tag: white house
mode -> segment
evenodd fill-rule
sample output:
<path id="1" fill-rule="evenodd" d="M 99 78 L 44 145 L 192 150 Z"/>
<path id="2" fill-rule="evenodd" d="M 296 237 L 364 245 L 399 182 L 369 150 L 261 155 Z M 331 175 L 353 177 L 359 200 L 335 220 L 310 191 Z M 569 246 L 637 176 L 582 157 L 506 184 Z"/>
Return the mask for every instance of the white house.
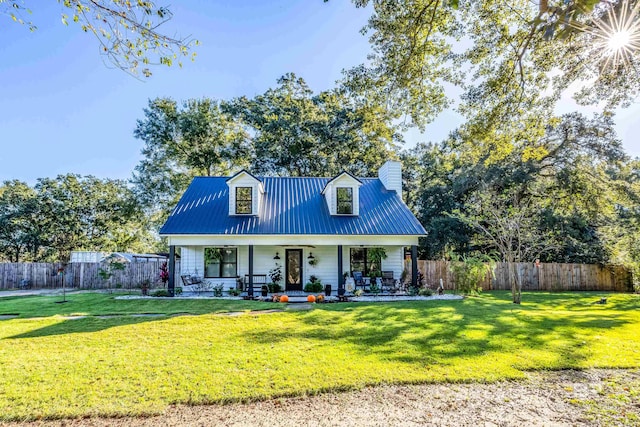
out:
<path id="1" fill-rule="evenodd" d="M 231 177 L 197 177 L 192 182 L 160 231 L 161 236 L 168 238 L 170 249 L 170 292 L 174 289 L 175 248 L 180 248 L 180 275 L 202 275 L 205 281 L 223 285 L 227 289 L 236 286 L 238 278 L 247 278 L 250 296 L 257 276 L 264 278 L 277 265 L 282 266 L 283 280 L 281 284 L 286 291 L 301 290 L 312 274 L 335 289 L 344 287 L 344 272 L 362 271 L 366 277 L 372 270 L 391 271 L 397 279 L 403 272 L 405 248 L 411 247 L 414 273 L 417 268 L 417 239 L 427 233 L 402 200 L 401 163 L 389 160 L 381 167 L 377 178 L 358 178 L 344 172 L 332 178 L 298 177 L 257 177 L 244 170 Z M 384 248 L 387 256 L 379 262 L 372 262 L 367 254 L 372 248 Z"/>

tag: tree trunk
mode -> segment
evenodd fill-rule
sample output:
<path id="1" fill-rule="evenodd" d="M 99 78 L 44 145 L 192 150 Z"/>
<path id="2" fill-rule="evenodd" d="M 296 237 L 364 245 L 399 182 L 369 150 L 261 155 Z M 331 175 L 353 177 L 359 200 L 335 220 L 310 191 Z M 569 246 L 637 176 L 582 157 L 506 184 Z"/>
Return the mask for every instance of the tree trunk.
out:
<path id="1" fill-rule="evenodd" d="M 509 279 L 511 283 L 513 304 L 521 304 L 521 284 L 516 271 L 517 267 L 515 262 L 511 261 L 510 260 L 508 270 L 509 268 Z"/>

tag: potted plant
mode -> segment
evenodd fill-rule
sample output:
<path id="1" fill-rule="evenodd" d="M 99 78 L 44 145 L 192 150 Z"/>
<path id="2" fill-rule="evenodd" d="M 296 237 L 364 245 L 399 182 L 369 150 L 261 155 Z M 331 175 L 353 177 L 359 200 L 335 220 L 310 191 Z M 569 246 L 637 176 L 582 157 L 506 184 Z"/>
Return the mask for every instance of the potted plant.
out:
<path id="1" fill-rule="evenodd" d="M 271 293 L 276 293 L 280 292 L 281 288 L 280 283 L 283 277 L 282 274 L 282 268 L 278 263 L 274 268 L 269 271 L 269 276 L 271 280 L 271 284 L 269 285 L 269 289 Z"/>

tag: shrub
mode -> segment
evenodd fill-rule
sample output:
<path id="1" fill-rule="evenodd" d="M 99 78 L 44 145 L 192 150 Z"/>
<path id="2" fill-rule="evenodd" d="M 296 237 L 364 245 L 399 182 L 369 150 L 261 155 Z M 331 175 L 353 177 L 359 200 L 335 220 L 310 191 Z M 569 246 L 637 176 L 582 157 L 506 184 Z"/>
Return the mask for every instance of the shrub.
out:
<path id="1" fill-rule="evenodd" d="M 224 285 L 220 284 L 212 287 L 213 295 L 215 297 L 222 297 L 223 295 L 223 286 Z"/>
<path id="2" fill-rule="evenodd" d="M 240 289 L 236 288 L 232 288 L 228 290 L 229 295 L 232 296 L 238 296 L 243 292 Z"/>
<path id="3" fill-rule="evenodd" d="M 323 291 L 323 286 L 321 282 L 319 281 L 315 281 L 317 282 L 308 282 L 304 287 L 304 291 L 310 293 L 318 293 Z"/>
<path id="4" fill-rule="evenodd" d="M 152 293 L 151 296 L 156 297 L 169 297 L 169 293 L 167 290 L 161 289 L 162 290 L 158 290 Z"/>
<path id="5" fill-rule="evenodd" d="M 183 291 L 183 288 L 181 287 L 175 287 L 175 290 L 174 291 L 175 295 L 182 295 Z"/>
<path id="6" fill-rule="evenodd" d="M 280 293 L 282 290 L 282 288 L 280 284 L 276 283 L 271 283 L 269 284 L 268 285 L 268 289 L 269 293 Z"/>
<path id="7" fill-rule="evenodd" d="M 429 288 L 423 288 L 418 290 L 418 295 L 423 296 L 431 296 L 433 295 L 433 291 Z"/>
<path id="8" fill-rule="evenodd" d="M 381 292 L 381 290 L 380 285 L 379 287 L 377 283 L 372 283 L 369 288 L 370 292 L 374 294 L 375 295 Z"/>
<path id="9" fill-rule="evenodd" d="M 478 256 L 461 257 L 459 261 L 451 263 L 451 269 L 455 279 L 458 290 L 464 294 L 477 294 L 482 290 L 481 283 L 485 278 L 487 273 L 493 274 L 495 266 L 495 262 L 485 255 Z"/>

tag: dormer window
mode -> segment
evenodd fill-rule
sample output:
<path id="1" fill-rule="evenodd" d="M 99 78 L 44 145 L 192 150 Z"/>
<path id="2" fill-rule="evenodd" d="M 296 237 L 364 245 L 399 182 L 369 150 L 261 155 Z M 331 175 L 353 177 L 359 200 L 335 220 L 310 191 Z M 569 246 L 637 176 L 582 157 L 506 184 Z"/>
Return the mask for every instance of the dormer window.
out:
<path id="1" fill-rule="evenodd" d="M 249 215 L 258 216 L 261 209 L 262 200 L 264 193 L 264 189 L 262 181 L 248 172 L 243 170 L 226 180 L 229 190 L 228 194 L 229 204 L 229 216 L 243 215 Z"/>
<path id="2" fill-rule="evenodd" d="M 343 172 L 338 175 L 326 183 L 322 191 L 328 208 L 331 215 L 359 216 L 359 192 L 362 182 L 348 172 Z"/>
<path id="3" fill-rule="evenodd" d="M 353 187 L 336 187 L 337 205 L 337 214 L 352 215 L 353 213 Z"/>
<path id="4" fill-rule="evenodd" d="M 252 187 L 236 187 L 236 201 L 235 214 L 252 214 L 252 194 L 253 190 Z"/>

